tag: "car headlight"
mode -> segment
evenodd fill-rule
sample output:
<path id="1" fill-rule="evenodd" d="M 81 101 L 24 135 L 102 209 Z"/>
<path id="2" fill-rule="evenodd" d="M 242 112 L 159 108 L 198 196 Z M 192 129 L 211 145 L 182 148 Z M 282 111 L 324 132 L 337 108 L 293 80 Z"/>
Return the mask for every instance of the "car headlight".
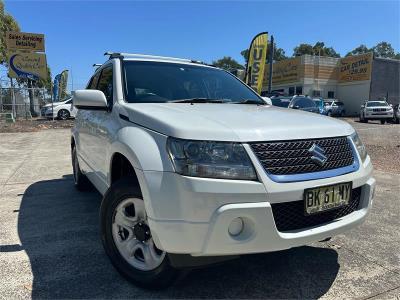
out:
<path id="1" fill-rule="evenodd" d="M 360 156 L 362 162 L 364 162 L 367 156 L 367 152 L 365 147 L 358 135 L 357 132 L 354 132 L 351 136 L 352 141 L 353 141 Z"/>
<path id="2" fill-rule="evenodd" d="M 249 180 L 257 180 L 257 176 L 253 166 L 242 144 L 229 142 L 202 141 L 186 140 L 172 138 L 168 138 L 167 143 L 167 149 L 175 169 L 176 173 L 187 176 L 226 179 Z"/>

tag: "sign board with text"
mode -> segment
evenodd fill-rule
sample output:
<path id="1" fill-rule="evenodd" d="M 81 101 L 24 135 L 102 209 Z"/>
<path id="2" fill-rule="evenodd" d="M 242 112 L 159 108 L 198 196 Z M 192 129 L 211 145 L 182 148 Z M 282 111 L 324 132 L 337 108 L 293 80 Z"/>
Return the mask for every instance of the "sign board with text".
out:
<path id="1" fill-rule="evenodd" d="M 372 67 L 373 53 L 372 53 L 361 54 L 363 55 L 352 56 L 346 57 L 341 59 L 339 63 L 339 67 L 338 71 L 339 75 L 338 79 L 339 83 L 344 83 L 349 82 L 370 80 Z"/>
<path id="2" fill-rule="evenodd" d="M 273 70 L 272 83 L 275 85 L 296 82 L 299 80 L 299 76 L 301 61 L 301 57 L 294 57 L 296 58 L 287 59 L 282 61 L 278 61 L 273 64 Z M 269 75 L 269 66 L 268 63 L 265 69 L 264 85 L 268 85 Z"/>
<path id="3" fill-rule="evenodd" d="M 29 33 L 19 32 L 14 32 L 8 31 L 5 38 L 8 51 L 13 50 L 22 50 L 38 52 L 45 52 L 45 47 L 44 34 Z"/>
<path id="4" fill-rule="evenodd" d="M 46 79 L 48 75 L 47 68 L 46 55 L 44 54 L 29 52 L 12 51 L 8 52 L 7 59 L 8 57 L 9 75 L 12 78 L 24 78 L 34 80 Z"/>

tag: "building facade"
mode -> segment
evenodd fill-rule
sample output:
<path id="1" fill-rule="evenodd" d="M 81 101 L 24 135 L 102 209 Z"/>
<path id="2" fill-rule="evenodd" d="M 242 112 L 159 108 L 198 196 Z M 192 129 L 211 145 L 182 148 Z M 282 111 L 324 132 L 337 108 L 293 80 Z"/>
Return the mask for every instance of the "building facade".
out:
<path id="1" fill-rule="evenodd" d="M 374 58 L 372 53 L 368 53 L 360 55 L 342 58 L 324 57 L 308 55 L 292 58 L 274 63 L 273 70 L 272 89 L 291 96 L 300 94 L 312 97 L 321 97 L 325 99 L 333 98 L 338 99 L 344 103 L 346 115 L 358 115 L 360 107 L 366 100 L 370 100 L 387 98 L 390 103 L 399 103 L 400 99 L 399 85 L 400 61 L 390 59 Z M 267 65 L 263 85 L 263 91 L 268 89 L 269 68 Z"/>

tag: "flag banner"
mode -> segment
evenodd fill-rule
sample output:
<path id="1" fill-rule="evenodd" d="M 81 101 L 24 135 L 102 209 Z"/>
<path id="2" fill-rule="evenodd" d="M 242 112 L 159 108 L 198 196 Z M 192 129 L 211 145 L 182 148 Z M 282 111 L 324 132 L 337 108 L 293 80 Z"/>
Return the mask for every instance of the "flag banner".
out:
<path id="1" fill-rule="evenodd" d="M 59 74 L 55 76 L 53 84 L 53 102 L 57 102 L 59 99 L 59 85 L 61 78 L 61 74 Z"/>
<path id="2" fill-rule="evenodd" d="M 245 77 L 246 75 L 245 82 L 259 93 L 261 93 L 264 76 L 265 72 L 267 51 L 268 36 L 268 32 L 263 32 L 254 37 L 251 43 L 248 54 L 248 60 Z"/>
<path id="3" fill-rule="evenodd" d="M 59 86 L 59 91 L 61 99 L 63 99 L 65 98 L 67 94 L 67 90 L 68 74 L 69 71 L 68 70 L 64 70 L 63 72 L 62 70 Z"/>

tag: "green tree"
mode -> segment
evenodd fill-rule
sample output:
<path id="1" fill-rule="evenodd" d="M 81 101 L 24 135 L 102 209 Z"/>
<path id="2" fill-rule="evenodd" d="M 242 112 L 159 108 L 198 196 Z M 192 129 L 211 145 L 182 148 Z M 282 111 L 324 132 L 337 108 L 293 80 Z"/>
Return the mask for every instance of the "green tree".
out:
<path id="1" fill-rule="evenodd" d="M 312 55 L 314 54 L 313 46 L 309 44 L 308 44 L 303 43 L 298 46 L 294 48 L 293 52 L 293 56 L 299 56 L 307 54 Z"/>
<path id="2" fill-rule="evenodd" d="M 390 58 L 395 58 L 396 55 L 394 50 L 391 44 L 387 42 L 381 42 L 372 48 L 373 53 L 374 52 L 375 57 Z"/>
<path id="3" fill-rule="evenodd" d="M 6 49 L 5 40 L 6 32 L 9 31 L 20 31 L 20 28 L 16 20 L 9 14 L 5 12 L 4 3 L 2 0 L 0 0 L 0 64 L 4 64 L 6 61 Z"/>
<path id="4" fill-rule="evenodd" d="M 285 52 L 282 48 L 278 48 L 276 45 L 276 43 L 274 43 L 274 55 L 273 60 L 276 61 L 280 61 L 288 58 L 286 57 Z M 246 64 L 248 59 L 248 54 L 249 50 L 248 49 L 244 49 L 246 50 L 241 51 L 240 55 L 241 54 L 245 60 Z M 268 60 L 271 47 L 267 47 L 267 62 Z"/>
<path id="5" fill-rule="evenodd" d="M 336 52 L 334 48 L 332 47 L 326 47 L 324 42 L 318 42 L 320 41 L 316 42 L 314 46 L 310 44 L 303 43 L 298 46 L 294 48 L 293 56 L 299 56 L 307 54 L 310 55 L 323 56 L 336 57 L 340 57 L 340 54 Z"/>
<path id="6" fill-rule="evenodd" d="M 356 55 L 364 54 L 373 51 L 366 46 L 367 45 L 362 44 L 361 45 L 357 47 L 351 51 L 346 54 L 346 57 Z"/>
<path id="7" fill-rule="evenodd" d="M 236 60 L 229 56 L 225 56 L 222 58 L 212 62 L 212 64 L 216 66 L 217 67 L 227 70 L 242 69 L 244 69 L 244 66 L 238 63 Z"/>

